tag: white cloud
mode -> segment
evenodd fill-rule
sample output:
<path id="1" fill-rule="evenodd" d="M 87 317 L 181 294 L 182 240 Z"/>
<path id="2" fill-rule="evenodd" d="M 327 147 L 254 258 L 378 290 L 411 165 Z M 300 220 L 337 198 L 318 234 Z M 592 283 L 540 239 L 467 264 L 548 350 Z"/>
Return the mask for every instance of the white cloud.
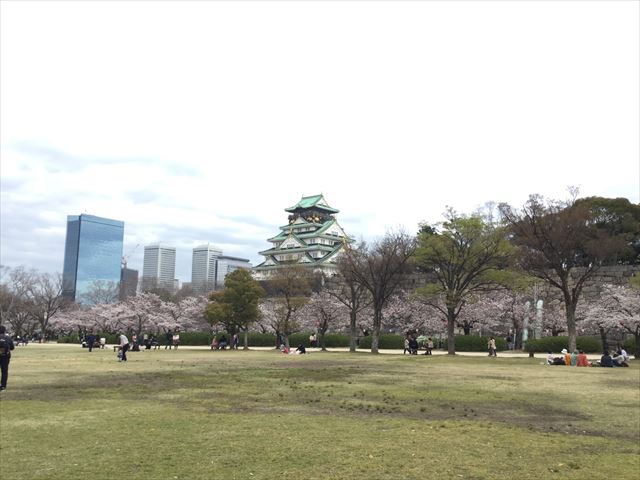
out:
<path id="1" fill-rule="evenodd" d="M 61 270 L 66 215 L 86 212 L 126 221 L 125 253 L 137 243 L 173 241 L 179 249 L 179 277 L 189 280 L 189 248 L 203 242 L 220 243 L 229 254 L 260 260 L 257 252 L 287 219 L 283 210 L 305 195 L 323 192 L 352 236 L 372 237 L 400 224 L 414 232 L 419 221 L 437 221 L 446 204 L 467 212 L 490 200 L 521 204 L 531 192 L 562 198 L 567 185 L 580 185 L 582 195 L 621 196 L 639 202 L 639 7 L 637 2 L 3 2 L 1 15 L 0 74 L 2 262 Z M 137 249 L 129 265 L 141 267 L 142 248 Z M 48 255 L 37 253 L 44 228 Z"/>

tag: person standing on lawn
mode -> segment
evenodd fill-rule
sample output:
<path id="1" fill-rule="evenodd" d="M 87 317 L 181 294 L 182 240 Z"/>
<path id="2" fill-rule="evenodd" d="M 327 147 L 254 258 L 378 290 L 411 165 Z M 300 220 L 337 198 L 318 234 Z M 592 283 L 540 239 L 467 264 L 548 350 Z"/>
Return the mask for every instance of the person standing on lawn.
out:
<path id="1" fill-rule="evenodd" d="M 126 352 L 129 348 L 129 341 L 125 334 L 123 334 L 125 333 L 121 334 L 119 338 L 120 340 L 120 347 L 122 352 L 122 356 L 121 361 L 127 361 Z"/>
<path id="2" fill-rule="evenodd" d="M 496 343 L 494 337 L 490 337 L 488 344 L 489 355 L 487 356 L 492 356 L 497 357 L 496 348 Z"/>
<path id="3" fill-rule="evenodd" d="M 0 325 L 0 368 L 1 372 L 0 385 L 0 391 L 6 389 L 8 377 L 8 372 L 11 355 L 11 351 L 15 348 L 13 341 L 10 336 L 6 334 L 6 328 L 4 325 Z"/>

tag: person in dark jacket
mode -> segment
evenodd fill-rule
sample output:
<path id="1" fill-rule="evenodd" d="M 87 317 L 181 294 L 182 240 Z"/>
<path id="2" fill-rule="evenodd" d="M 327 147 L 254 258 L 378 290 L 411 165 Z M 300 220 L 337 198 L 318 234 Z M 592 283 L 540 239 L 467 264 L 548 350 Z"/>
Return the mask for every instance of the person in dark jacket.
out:
<path id="1" fill-rule="evenodd" d="M 608 351 L 604 351 L 604 353 L 602 357 L 601 356 L 600 365 L 602 367 L 613 367 L 613 360 Z"/>
<path id="2" fill-rule="evenodd" d="M 87 343 L 88 351 L 91 353 L 96 339 L 95 335 L 93 333 L 89 333 L 87 336 Z"/>
<path id="3" fill-rule="evenodd" d="M 6 389 L 8 377 L 8 372 L 11 355 L 11 351 L 14 350 L 15 346 L 10 336 L 6 334 L 6 328 L 4 325 L 0 325 L 0 369 L 1 373 L 0 384 L 0 391 Z"/>

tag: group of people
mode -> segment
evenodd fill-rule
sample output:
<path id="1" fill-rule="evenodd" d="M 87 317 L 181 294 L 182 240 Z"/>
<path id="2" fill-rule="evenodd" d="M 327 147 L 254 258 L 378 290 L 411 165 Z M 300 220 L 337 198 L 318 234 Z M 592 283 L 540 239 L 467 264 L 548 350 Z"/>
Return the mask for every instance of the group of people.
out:
<path id="1" fill-rule="evenodd" d="M 227 346 L 233 349 L 237 350 L 239 345 L 239 336 L 237 333 L 232 336 L 232 340 L 230 346 L 226 336 L 224 333 L 219 339 L 214 335 L 210 346 L 211 350 L 226 350 Z"/>
<path id="2" fill-rule="evenodd" d="M 419 344 L 418 340 L 414 334 L 406 334 L 404 342 L 404 349 L 403 354 L 417 355 L 419 348 Z M 423 345 L 425 350 L 424 355 L 432 355 L 432 351 L 434 347 L 433 338 L 429 337 L 423 341 Z"/>
<path id="3" fill-rule="evenodd" d="M 566 349 L 561 349 L 561 356 L 557 357 L 549 350 L 547 357 L 547 365 L 558 365 L 584 367 L 628 367 L 629 356 L 623 348 L 619 348 L 614 356 L 610 355 L 609 351 L 605 350 L 600 360 L 595 362 L 589 362 L 586 355 L 583 350 L 575 351 L 571 353 Z"/>
<path id="4" fill-rule="evenodd" d="M 180 337 L 178 329 L 176 329 L 174 333 L 170 328 L 165 334 L 165 351 L 168 347 L 168 349 L 172 349 L 174 346 L 177 350 L 180 342 Z"/>
<path id="5" fill-rule="evenodd" d="M 283 343 L 280 347 L 280 351 L 284 354 L 306 354 L 306 349 L 304 345 L 300 343 L 296 349 L 296 350 L 292 351 Z"/>

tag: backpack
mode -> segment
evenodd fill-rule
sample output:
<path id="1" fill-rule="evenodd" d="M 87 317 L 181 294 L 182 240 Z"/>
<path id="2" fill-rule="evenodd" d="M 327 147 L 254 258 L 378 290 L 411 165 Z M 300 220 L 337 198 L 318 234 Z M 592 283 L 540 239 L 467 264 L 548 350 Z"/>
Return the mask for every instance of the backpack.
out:
<path id="1" fill-rule="evenodd" d="M 1 335 L 3 336 L 0 336 L 0 356 L 8 356 L 10 351 L 9 341 L 5 335 Z"/>

